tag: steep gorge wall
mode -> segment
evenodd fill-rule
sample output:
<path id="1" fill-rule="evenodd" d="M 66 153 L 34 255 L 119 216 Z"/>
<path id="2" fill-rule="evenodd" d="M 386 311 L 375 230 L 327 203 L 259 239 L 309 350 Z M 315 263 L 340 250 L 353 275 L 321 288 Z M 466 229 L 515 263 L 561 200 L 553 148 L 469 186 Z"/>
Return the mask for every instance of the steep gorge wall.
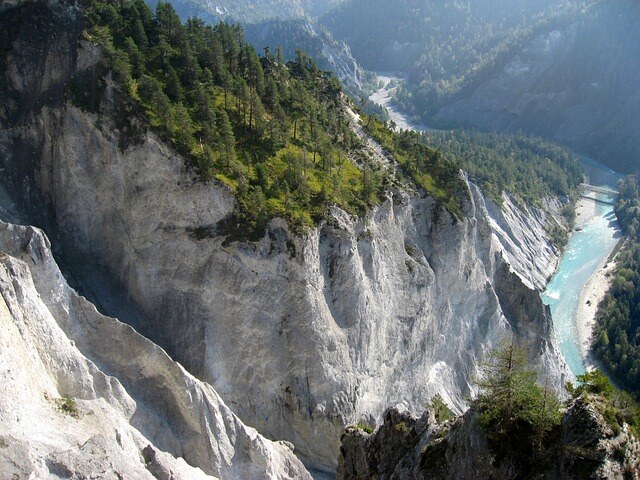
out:
<path id="1" fill-rule="evenodd" d="M 3 393 L 0 399 L 0 477 L 16 479 L 39 478 L 75 478 L 198 479 L 229 479 L 248 478 L 277 480 L 310 479 L 309 475 L 287 444 L 271 442 L 241 422 L 211 387 L 190 375 L 160 348 L 118 320 L 100 315 L 92 304 L 69 288 L 53 258 L 48 240 L 39 229 L 0 222 L 0 383 Z"/>
<path id="2" fill-rule="evenodd" d="M 195 232 L 202 227 L 213 230 L 234 208 L 233 196 L 218 184 L 196 182 L 183 160 L 151 133 L 122 118 L 117 94 L 108 84 L 97 114 L 81 110 L 66 100 L 64 86 L 73 72 L 94 66 L 100 55 L 93 47 L 55 29 L 51 23 L 51 37 L 35 37 L 25 28 L 17 30 L 7 53 L 7 73 L 0 93 L 12 99 L 1 118 L 0 151 L 4 182 L 16 203 L 30 220 L 47 229 L 61 247 L 70 275 L 108 312 L 133 325 L 164 348 L 196 376 L 210 383 L 239 417 L 268 437 L 292 441 L 301 455 L 317 467 L 332 469 L 337 461 L 340 434 L 345 424 L 364 419 L 373 423 L 389 404 L 416 411 L 436 392 L 461 411 L 477 366 L 488 350 L 512 331 L 530 344 L 531 358 L 544 366 L 559 387 L 564 370 L 553 339 L 548 311 L 542 306 L 538 292 L 557 261 L 558 251 L 548 243 L 543 229 L 554 220 L 542 211 L 520 211 L 507 197 L 503 211 L 491 204 L 476 187 L 470 184 L 464 219 L 454 220 L 431 199 L 396 191 L 363 219 L 355 219 L 336 209 L 323 225 L 300 238 L 291 235 L 282 221 L 273 221 L 265 237 L 257 243 L 226 242 L 223 234 L 202 238 Z M 66 19 L 73 18 L 73 10 L 61 5 L 53 9 Z"/>

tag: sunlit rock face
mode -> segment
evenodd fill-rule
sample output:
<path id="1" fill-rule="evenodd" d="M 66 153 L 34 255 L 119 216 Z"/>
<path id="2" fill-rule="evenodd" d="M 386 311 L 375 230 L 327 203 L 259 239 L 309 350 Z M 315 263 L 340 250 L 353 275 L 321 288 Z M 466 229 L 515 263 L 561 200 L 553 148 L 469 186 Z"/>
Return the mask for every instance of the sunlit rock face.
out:
<path id="1" fill-rule="evenodd" d="M 101 315 L 94 306 L 69 287 L 53 259 L 48 240 L 39 229 L 0 222 L 0 321 L 3 334 L 0 343 L 2 374 L 0 378 L 3 394 L 0 401 L 0 475 L 4 478 L 77 478 L 98 475 L 102 478 L 169 478 L 182 479 L 211 478 L 230 479 L 245 478 L 286 479 L 311 478 L 287 444 L 271 442 L 243 424 L 226 406 L 213 388 L 190 375 L 160 348 L 118 320 Z"/>

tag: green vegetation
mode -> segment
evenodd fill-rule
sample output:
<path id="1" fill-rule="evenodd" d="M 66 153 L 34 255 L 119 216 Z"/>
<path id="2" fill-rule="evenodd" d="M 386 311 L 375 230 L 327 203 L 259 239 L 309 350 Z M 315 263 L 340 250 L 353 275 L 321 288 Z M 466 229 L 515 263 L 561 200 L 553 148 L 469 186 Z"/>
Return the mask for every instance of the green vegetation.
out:
<path id="1" fill-rule="evenodd" d="M 392 132 L 385 123 L 375 117 L 363 114 L 365 130 L 373 138 L 392 156 L 399 165 L 402 174 L 412 179 L 414 183 L 439 201 L 451 212 L 459 217 L 463 216 L 461 200 L 466 189 L 465 185 L 459 174 L 460 167 L 454 162 L 444 157 L 441 152 L 427 145 L 423 140 L 422 134 L 412 131 Z"/>
<path id="2" fill-rule="evenodd" d="M 360 421 L 355 427 L 369 434 L 371 434 L 374 432 L 374 428 L 364 422 Z"/>
<path id="3" fill-rule="evenodd" d="M 443 154 L 466 170 L 474 178 L 499 206 L 502 202 L 502 191 L 510 192 L 528 204 L 537 205 L 541 199 L 551 196 L 572 196 L 584 177 L 582 169 L 576 157 L 567 149 L 544 139 L 521 134 L 500 134 L 463 131 L 429 132 L 422 135 L 422 141 L 442 151 Z"/>
<path id="4" fill-rule="evenodd" d="M 512 457 L 522 472 L 533 472 L 544 466 L 535 460 L 544 457 L 544 451 L 554 443 L 562 416 L 560 403 L 554 392 L 537 384 L 537 373 L 527 368 L 526 352 L 511 341 L 492 352 L 489 361 L 483 365 L 483 376 L 478 382 L 481 391 L 474 405 L 480 412 L 480 425 L 484 430 L 493 450 L 501 457 Z"/>
<path id="5" fill-rule="evenodd" d="M 617 257 L 618 267 L 610 288 L 600 305 L 596 318 L 597 322 L 594 331 L 594 350 L 606 370 L 622 387 L 640 395 L 640 189 L 636 176 L 630 176 L 619 183 L 620 196 L 615 208 L 616 214 L 628 237 L 626 244 Z"/>
<path id="6" fill-rule="evenodd" d="M 405 433 L 409 431 L 409 427 L 407 426 L 406 422 L 402 421 L 394 425 L 394 430 L 398 432 Z"/>
<path id="7" fill-rule="evenodd" d="M 349 62 L 349 56 L 343 51 L 344 45 L 332 38 L 325 29 L 314 25 L 305 18 L 284 20 L 271 20 L 255 24 L 245 24 L 244 29 L 246 40 L 257 48 L 261 48 L 266 45 L 277 45 L 285 59 L 295 59 L 297 50 L 304 50 L 317 63 L 319 68 L 326 70 L 333 70 L 335 61 L 342 66 L 342 61 Z M 360 81 L 366 84 L 373 84 L 377 78 L 374 73 L 361 71 L 356 72 L 356 65 L 351 65 L 347 68 L 353 69 L 351 75 L 346 74 L 341 77 L 345 91 L 354 97 L 358 97 L 362 91 Z M 336 55 L 343 55 L 342 59 L 331 58 Z"/>
<path id="8" fill-rule="evenodd" d="M 347 126 L 342 113 L 341 89 L 338 80 L 319 69 L 305 53 L 299 51 L 296 60 L 284 65 L 282 58 L 267 50 L 262 58 L 244 41 L 241 28 L 223 23 L 211 28 L 198 20 L 190 20 L 183 26 L 169 3 L 159 3 L 154 17 L 142 0 L 115 2 L 107 0 L 87 0 L 86 11 L 87 26 L 85 37 L 103 47 L 118 85 L 144 112 L 151 126 L 188 158 L 203 178 L 214 177 L 234 191 L 239 201 L 238 221 L 250 232 L 259 233 L 270 218 L 282 215 L 298 230 L 313 225 L 329 205 L 336 204 L 352 213 L 360 213 L 377 201 L 377 192 L 367 184 L 366 174 L 349 159 L 356 156 L 357 139 Z"/>
<path id="9" fill-rule="evenodd" d="M 69 397 L 65 397 L 58 400 L 58 408 L 64 413 L 75 418 L 79 418 L 79 413 L 75 401 Z"/>
<path id="10" fill-rule="evenodd" d="M 433 410 L 436 421 L 441 422 L 447 421 L 451 419 L 455 416 L 453 412 L 439 394 L 436 394 L 430 401 L 426 406 L 427 409 Z"/>
<path id="11" fill-rule="evenodd" d="M 638 183 L 638 177 L 634 175 L 625 178 L 618 183 L 619 197 L 615 207 L 615 213 L 622 227 L 632 240 L 636 241 L 640 241 L 640 187 Z"/>
<path id="12" fill-rule="evenodd" d="M 521 0 L 517 2 L 505 2 L 501 0 L 484 0 L 427 2 L 423 0 L 398 0 L 392 6 L 384 0 L 349 0 L 322 17 L 322 22 L 336 37 L 348 43 L 355 57 L 365 68 L 375 71 L 401 71 L 409 73 L 409 86 L 399 90 L 398 98 L 403 110 L 422 116 L 431 112 L 455 94 L 469 87 L 498 66 L 537 31 L 547 27 L 557 18 L 575 11 L 585 2 L 579 1 L 562 2 L 560 7 L 558 0 Z"/>
<path id="13" fill-rule="evenodd" d="M 102 47 L 119 90 L 157 133 L 186 157 L 202 179 L 215 178 L 233 191 L 238 201 L 238 210 L 225 223 L 223 233 L 235 238 L 260 238 L 268 220 L 276 216 L 285 218 L 298 233 L 317 223 L 334 204 L 353 214 L 361 214 L 377 202 L 388 186 L 379 168 L 368 163 L 360 151 L 361 142 L 349 126 L 343 111 L 345 101 L 338 79 L 319 69 L 305 52 L 297 50 L 295 60 L 285 63 L 280 48 L 274 54 L 267 48 L 261 57 L 245 42 L 241 27 L 222 23 L 213 27 L 193 18 L 183 25 L 170 4 L 159 2 L 154 16 L 142 0 L 85 0 L 85 38 Z M 460 215 L 458 170 L 453 163 L 441 160 L 432 150 L 408 136 L 398 137 L 381 124 L 373 123 L 371 130 L 396 157 L 402 166 L 401 170 L 453 212 Z M 102 97 L 90 88 L 95 76 L 77 79 L 69 89 L 70 97 L 81 107 L 95 109 Z M 92 93 L 88 99 L 78 94 L 83 88 Z"/>
<path id="14" fill-rule="evenodd" d="M 567 389 L 574 399 L 581 396 L 588 401 L 593 403 L 611 427 L 615 434 L 618 434 L 621 430 L 623 423 L 627 423 L 636 437 L 640 432 L 640 405 L 637 404 L 631 395 L 626 392 L 616 389 L 607 378 L 600 370 L 596 369 L 585 374 L 577 377 L 579 384 L 577 387 L 571 384 L 567 384 Z"/>
<path id="15" fill-rule="evenodd" d="M 640 6 L 636 0 L 601 2 L 590 0 L 477 0 L 428 2 L 423 0 L 397 0 L 392 7 L 385 0 L 346 0 L 343 4 L 325 16 L 322 21 L 335 37 L 345 41 L 360 64 L 369 70 L 402 72 L 408 79 L 395 94 L 396 105 L 416 121 L 439 127 L 468 126 L 515 131 L 520 130 L 550 138 L 562 139 L 578 150 L 606 163 L 618 171 L 637 172 L 640 147 L 640 138 L 637 134 L 639 103 L 637 53 L 640 49 L 640 38 L 637 34 Z M 566 92 L 552 101 L 547 96 L 555 92 Z M 543 69 L 536 68 L 542 57 L 548 59 Z M 569 132 L 567 125 L 584 125 Z"/>

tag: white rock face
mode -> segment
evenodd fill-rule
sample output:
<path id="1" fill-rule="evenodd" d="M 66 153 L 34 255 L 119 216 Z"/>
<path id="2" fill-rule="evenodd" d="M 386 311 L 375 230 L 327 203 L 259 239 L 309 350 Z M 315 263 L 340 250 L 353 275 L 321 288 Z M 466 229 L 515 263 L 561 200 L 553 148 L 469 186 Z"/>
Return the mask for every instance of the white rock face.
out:
<path id="1" fill-rule="evenodd" d="M 69 288 L 53 260 L 47 239 L 40 230 L 0 222 L 0 363 L 0 478 L 121 478 L 196 479 L 215 478 L 296 479 L 311 478 L 286 444 L 271 442 L 240 422 L 210 386 L 197 380 L 169 358 L 164 351 L 119 321 L 99 314 L 92 305 Z"/>
<path id="2" fill-rule="evenodd" d="M 104 309 L 135 325 L 197 377 L 211 384 L 237 416 L 270 438 L 289 440 L 312 466 L 333 470 L 337 461 L 340 436 L 345 425 L 360 420 L 375 421 L 389 405 L 419 412 L 432 395 L 439 393 L 459 412 L 465 408 L 464 396 L 474 392 L 472 380 L 485 353 L 512 332 L 529 346 L 532 360 L 542 365 L 553 384 L 562 385 L 564 370 L 551 332 L 550 319 L 537 292 L 554 267 L 559 254 L 547 241 L 544 229 L 551 220 L 544 212 L 518 210 L 507 197 L 503 211 L 488 203 L 477 188 L 470 184 L 464 218 L 455 220 L 430 199 L 397 191 L 363 219 L 355 219 L 336 209 L 326 223 L 303 237 L 293 237 L 281 221 L 274 221 L 264 238 L 256 243 L 226 242 L 218 224 L 234 209 L 233 195 L 218 185 L 195 182 L 179 156 L 147 131 L 135 138 L 123 137 L 116 122 L 117 98 L 109 89 L 100 115 L 87 113 L 64 101 L 50 102 L 7 117 L 0 131 L 0 159 L 13 201 L 59 238 L 69 269 L 86 293 L 100 299 Z M 25 55 L 17 39 L 8 64 L 15 74 L 8 91 L 21 98 L 34 97 L 49 80 Z M 198 441 L 188 448 L 170 436 L 156 446 L 180 457 L 210 473 L 223 476 L 213 465 L 194 462 L 188 455 L 207 451 Z M 108 342 L 99 363 L 113 361 L 124 369 L 132 359 L 121 354 L 139 349 L 118 348 L 110 341 L 91 345 L 91 352 Z M 96 52 L 84 46 L 75 58 L 76 68 L 90 66 Z M 139 382 L 157 381 L 153 362 L 145 361 L 138 375 Z M 274 445 L 260 443 L 266 453 L 255 461 L 269 471 L 277 456 L 267 454 Z M 158 415 L 173 415 L 181 400 L 154 404 Z M 60 50 L 42 50 L 42 64 L 56 63 Z M 140 350 L 157 348 L 140 338 Z M 175 436 L 191 439 L 191 429 Z M 180 370 L 179 378 L 194 379 Z M 195 232 L 212 232 L 204 239 Z M 122 324 L 119 330 L 133 332 Z"/>
<path id="3" fill-rule="evenodd" d="M 330 470 L 335 464 L 343 425 L 362 419 L 374 421 L 389 404 L 416 411 L 437 392 L 459 411 L 465 408 L 463 396 L 473 392 L 471 381 L 484 354 L 512 331 L 528 340 L 559 386 L 561 367 L 550 333 L 550 320 L 533 286 L 540 286 L 558 256 L 545 239 L 543 218 L 526 215 L 507 201 L 503 212 L 489 206 L 474 186 L 464 219 L 455 222 L 430 199 L 397 193 L 364 219 L 356 221 L 337 209 L 328 223 L 303 238 L 293 238 L 281 222 L 274 222 L 268 235 L 256 244 L 225 243 L 222 235 L 198 240 L 192 233 L 195 228 L 215 225 L 233 209 L 233 199 L 223 188 L 195 183 L 185 174 L 182 160 L 149 133 L 142 143 L 121 152 L 114 131 L 96 128 L 97 118 L 66 104 L 65 109 L 44 112 L 30 134 L 35 139 L 55 126 L 63 133 L 54 139 L 47 139 L 36 178 L 39 189 L 50 200 L 58 226 L 70 248 L 108 268 L 148 319 L 143 332 L 159 341 L 194 374 L 213 385 L 239 417 L 269 437 L 289 439 L 311 464 Z M 511 308 L 505 319 L 505 306 L 527 301 L 531 308 Z"/>
<path id="4" fill-rule="evenodd" d="M 495 243 L 494 248 L 503 251 L 506 259 L 528 287 L 542 291 L 555 270 L 558 262 L 559 250 L 554 244 L 550 242 L 546 230 L 552 226 L 558 226 L 563 227 L 563 222 L 560 218 L 561 204 L 557 199 L 547 199 L 545 209 L 530 208 L 525 206 L 517 206 L 508 194 L 503 194 L 503 207 L 497 207 L 488 196 L 484 196 L 478 187 L 472 186 L 475 198 L 482 198 L 486 207 L 488 219 L 493 233 Z"/>

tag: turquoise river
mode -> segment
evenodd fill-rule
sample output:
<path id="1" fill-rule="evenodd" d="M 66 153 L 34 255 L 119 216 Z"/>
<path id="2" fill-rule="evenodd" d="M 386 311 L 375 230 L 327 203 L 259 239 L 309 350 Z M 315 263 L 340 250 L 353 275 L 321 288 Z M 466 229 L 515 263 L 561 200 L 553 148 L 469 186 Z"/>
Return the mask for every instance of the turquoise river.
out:
<path id="1" fill-rule="evenodd" d="M 583 198 L 582 202 L 593 202 L 595 209 L 593 216 L 584 222 L 579 216 L 576 223 L 580 229 L 572 234 L 556 271 L 542 295 L 543 302 L 550 306 L 555 329 L 561 352 L 574 375 L 585 373 L 585 361 L 580 346 L 578 330 L 578 315 L 580 302 L 585 301 L 582 294 L 585 286 L 589 280 L 606 261 L 618 242 L 621 236 L 612 205 Z M 600 164 L 587 159 L 582 159 L 589 183 L 595 186 L 614 188 L 617 181 L 621 176 Z M 590 194 L 600 200 L 611 201 L 612 198 L 602 194 Z"/>

